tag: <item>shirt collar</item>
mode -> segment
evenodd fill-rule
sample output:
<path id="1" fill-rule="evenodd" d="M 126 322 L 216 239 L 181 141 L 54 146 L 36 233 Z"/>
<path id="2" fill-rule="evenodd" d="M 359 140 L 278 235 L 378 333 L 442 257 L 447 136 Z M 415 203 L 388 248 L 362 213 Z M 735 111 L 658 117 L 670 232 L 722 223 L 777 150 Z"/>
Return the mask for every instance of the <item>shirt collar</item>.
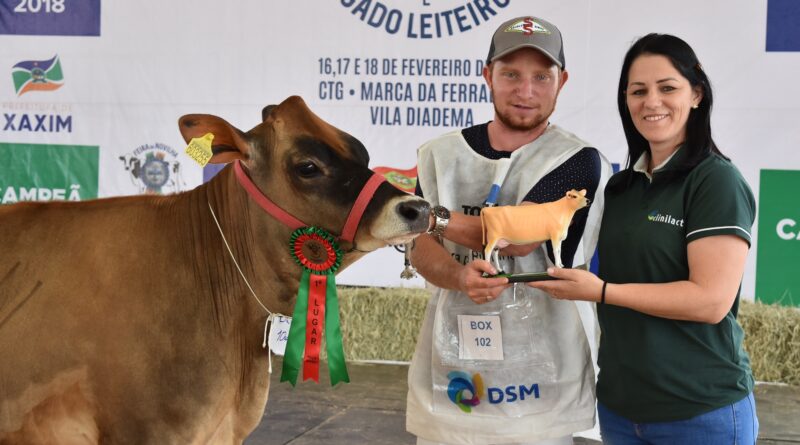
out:
<path id="1" fill-rule="evenodd" d="M 653 176 L 647 170 L 648 165 L 650 156 L 649 152 L 643 152 L 633 166 L 633 171 L 641 173 L 645 175 L 651 183 L 653 180 Z M 659 173 L 659 171 L 664 169 L 667 165 L 681 150 L 682 146 L 681 146 L 661 163 L 653 169 L 653 174 Z"/>

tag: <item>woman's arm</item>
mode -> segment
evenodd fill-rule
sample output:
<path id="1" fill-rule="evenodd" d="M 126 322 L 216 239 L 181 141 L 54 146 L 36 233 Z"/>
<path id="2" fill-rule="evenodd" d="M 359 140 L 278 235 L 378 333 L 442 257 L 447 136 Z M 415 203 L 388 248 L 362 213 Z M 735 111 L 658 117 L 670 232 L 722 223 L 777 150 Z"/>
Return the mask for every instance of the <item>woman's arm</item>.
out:
<path id="1" fill-rule="evenodd" d="M 610 283 L 606 284 L 605 303 L 629 308 L 647 314 L 664 318 L 716 324 L 722 320 L 731 308 L 736 296 L 742 279 L 749 244 L 742 238 L 732 235 L 718 235 L 696 239 L 687 245 L 689 280 L 666 283 Z M 603 281 L 590 272 L 578 270 L 552 268 L 547 271 L 559 280 L 530 283 L 530 286 L 546 291 L 556 298 L 600 302 Z"/>

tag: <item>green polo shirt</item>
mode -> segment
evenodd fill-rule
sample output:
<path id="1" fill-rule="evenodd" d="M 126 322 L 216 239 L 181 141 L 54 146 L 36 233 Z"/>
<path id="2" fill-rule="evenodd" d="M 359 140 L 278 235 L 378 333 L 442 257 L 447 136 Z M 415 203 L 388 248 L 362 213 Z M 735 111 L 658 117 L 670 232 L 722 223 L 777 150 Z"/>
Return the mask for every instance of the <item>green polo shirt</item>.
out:
<path id="1" fill-rule="evenodd" d="M 614 305 L 598 305 L 598 315 L 602 333 L 599 351 L 598 399 L 609 409 L 635 422 L 657 422 L 687 419 L 741 400 L 753 390 L 753 380 L 748 356 L 743 349 L 743 330 L 736 320 L 740 298 L 738 294 L 727 316 L 718 324 L 674 320 L 652 316 Z M 662 283 L 689 279 L 687 244 L 704 236 L 737 235 L 751 243 L 750 231 L 755 218 L 755 200 L 749 187 L 737 169 L 729 162 L 716 155 L 709 156 L 687 174 L 668 181 L 663 176 L 683 158 L 683 150 L 679 150 L 665 165 L 654 171 L 652 181 L 644 172 L 634 172 L 630 184 L 620 192 L 613 192 L 614 185 L 626 180 L 624 172 L 613 175 L 606 188 L 605 207 L 599 239 L 599 276 L 610 283 Z"/>

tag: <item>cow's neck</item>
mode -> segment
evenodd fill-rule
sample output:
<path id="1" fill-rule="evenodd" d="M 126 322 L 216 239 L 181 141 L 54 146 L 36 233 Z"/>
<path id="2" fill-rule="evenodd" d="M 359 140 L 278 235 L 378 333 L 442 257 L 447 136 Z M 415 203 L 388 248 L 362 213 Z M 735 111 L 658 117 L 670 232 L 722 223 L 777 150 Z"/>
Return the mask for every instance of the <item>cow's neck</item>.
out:
<path id="1" fill-rule="evenodd" d="M 290 256 L 288 249 L 289 230 L 278 222 L 265 215 L 259 207 L 253 204 L 236 180 L 233 170 L 229 167 L 220 172 L 212 181 L 196 189 L 191 201 L 191 219 L 194 226 L 194 258 L 196 279 L 207 287 L 206 296 L 212 300 L 218 328 L 223 329 L 229 323 L 253 324 L 262 329 L 267 313 L 262 304 L 272 313 L 290 313 L 293 304 L 299 278 L 299 269 Z M 216 226 L 209 204 L 221 227 Z M 220 228 L 231 251 L 226 246 L 220 233 Z M 253 291 L 247 287 L 246 279 Z"/>

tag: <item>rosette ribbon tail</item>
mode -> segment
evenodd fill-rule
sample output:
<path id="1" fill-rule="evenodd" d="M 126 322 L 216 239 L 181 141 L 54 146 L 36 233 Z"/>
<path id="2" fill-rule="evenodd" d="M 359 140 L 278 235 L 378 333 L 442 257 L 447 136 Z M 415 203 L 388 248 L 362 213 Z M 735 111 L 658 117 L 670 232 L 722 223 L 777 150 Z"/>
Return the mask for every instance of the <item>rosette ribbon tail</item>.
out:
<path id="1" fill-rule="evenodd" d="M 304 227 L 293 232 L 290 240 L 291 252 L 297 262 L 303 269 L 285 353 L 280 382 L 288 381 L 295 387 L 300 370 L 301 362 L 303 367 L 303 380 L 311 379 L 319 383 L 319 365 L 323 331 L 325 336 L 331 385 L 350 381 L 345 362 L 335 279 L 335 274 L 341 263 L 342 253 L 332 236 L 322 229 L 314 227 Z"/>
<path id="2" fill-rule="evenodd" d="M 308 305 L 308 298 L 310 275 L 310 271 L 304 270 L 301 276 L 298 293 L 296 301 L 285 352 L 280 382 L 288 381 L 292 386 L 296 385 L 301 363 L 303 359 L 303 352 L 305 344 L 306 316 Z"/>
<path id="3" fill-rule="evenodd" d="M 332 387 L 341 381 L 349 383 L 350 381 L 346 366 L 339 316 L 339 308 L 334 274 L 330 274 L 327 281 L 327 290 L 325 316 L 326 329 L 325 330 L 326 346 L 330 379 Z"/>

